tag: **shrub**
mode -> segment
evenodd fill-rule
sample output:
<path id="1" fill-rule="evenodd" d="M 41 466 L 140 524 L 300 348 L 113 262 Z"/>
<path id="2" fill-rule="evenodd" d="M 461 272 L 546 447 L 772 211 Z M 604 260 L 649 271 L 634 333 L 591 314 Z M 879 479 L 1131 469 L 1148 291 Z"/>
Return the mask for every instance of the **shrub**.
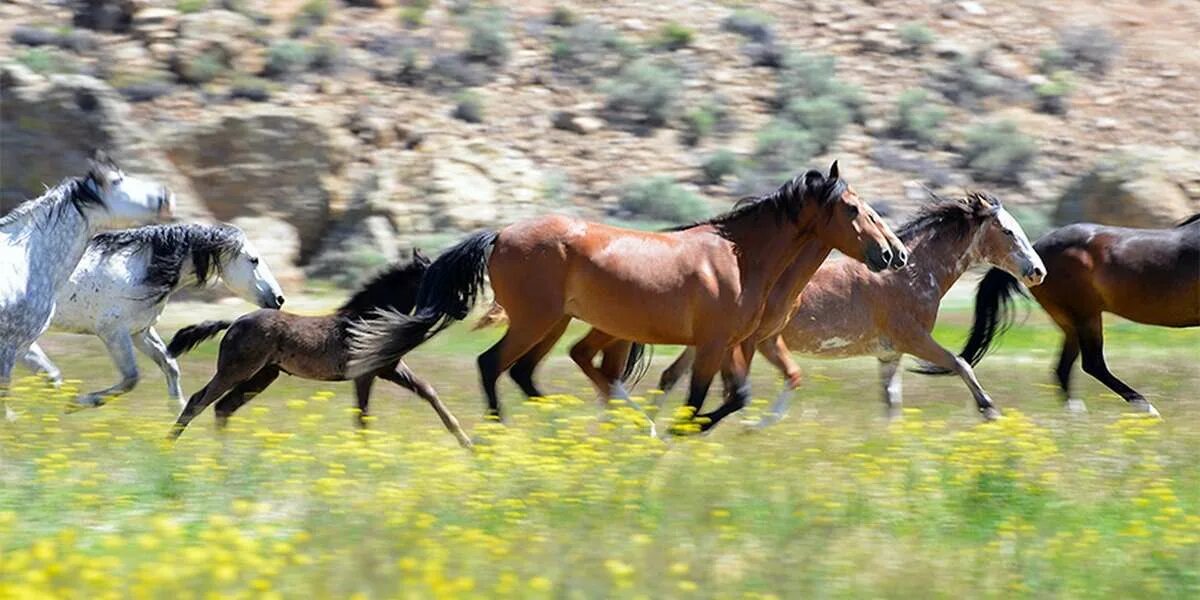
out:
<path id="1" fill-rule="evenodd" d="M 916 22 L 910 22 L 900 27 L 898 33 L 901 40 L 910 52 L 919 53 L 933 43 L 934 39 L 934 35 L 932 31 L 922 23 Z"/>
<path id="2" fill-rule="evenodd" d="M 701 169 L 705 182 L 711 184 L 718 184 L 727 176 L 735 174 L 738 168 L 738 160 L 736 155 L 732 151 L 725 149 L 721 149 L 709 156 L 701 165 Z"/>
<path id="3" fill-rule="evenodd" d="M 656 45 L 661 48 L 671 51 L 677 50 L 690 46 L 694 38 L 694 33 L 691 29 L 676 22 L 670 22 L 661 28 L 658 33 L 657 38 Z"/>
<path id="4" fill-rule="evenodd" d="M 414 28 L 424 24 L 425 20 L 425 14 L 431 5 L 432 0 L 405 0 L 401 8 L 400 16 L 402 23 L 409 27 Z"/>
<path id="5" fill-rule="evenodd" d="M 471 62 L 483 63 L 494 66 L 503 65 L 509 57 L 508 36 L 506 29 L 506 21 L 500 11 L 494 9 L 474 12 L 465 19 L 464 23 L 468 31 L 468 44 L 462 55 Z"/>
<path id="6" fill-rule="evenodd" d="M 773 33 L 771 28 L 772 18 L 767 14 L 761 11 L 753 9 L 739 9 L 721 21 L 721 26 L 723 30 L 739 34 L 761 44 L 767 44 L 773 41 Z"/>
<path id="7" fill-rule="evenodd" d="M 301 9 L 300 14 L 302 18 L 315 25 L 324 23 L 328 18 L 330 11 L 330 5 L 329 0 L 306 0 Z"/>
<path id="8" fill-rule="evenodd" d="M 411 57 L 415 66 L 416 54 L 405 55 L 405 63 L 400 73 L 410 72 L 433 87 L 450 89 L 483 85 L 490 77 L 490 73 L 484 64 L 470 61 L 460 54 L 444 54 L 433 57 L 432 61 L 427 71 L 423 74 L 418 71 L 409 71 L 410 65 L 407 61 Z"/>
<path id="9" fill-rule="evenodd" d="M 335 70 L 341 59 L 341 52 L 339 46 L 331 41 L 322 39 L 312 44 L 308 47 L 309 55 L 308 68 L 316 71 L 325 72 L 331 72 Z"/>
<path id="10" fill-rule="evenodd" d="M 483 120 L 483 103 L 481 97 L 476 93 L 469 91 L 463 91 L 456 96 L 456 106 L 452 114 L 452 116 L 463 121 L 471 123 L 481 123 Z"/>
<path id="11" fill-rule="evenodd" d="M 790 52 L 784 59 L 777 89 L 776 101 L 779 106 L 785 106 L 794 98 L 812 98 L 834 94 L 837 86 L 835 69 L 837 61 L 832 56 L 811 54 L 799 52 Z"/>
<path id="12" fill-rule="evenodd" d="M 162 71 L 151 71 L 138 73 L 121 73 L 109 79 L 108 83 L 130 102 L 141 102 L 150 101 L 162 96 L 169 95 L 174 89 L 170 74 Z"/>
<path id="13" fill-rule="evenodd" d="M 175 8 L 181 13 L 185 14 L 199 12 L 207 9 L 209 4 L 208 0 L 177 0 Z"/>
<path id="14" fill-rule="evenodd" d="M 32 47 L 17 54 L 16 60 L 34 72 L 45 75 L 60 73 L 79 73 L 79 65 L 72 57 L 54 48 L 40 47 Z"/>
<path id="15" fill-rule="evenodd" d="M 1077 71 L 1082 71 L 1099 76 L 1105 75 L 1110 69 L 1120 49 L 1120 44 L 1108 30 L 1095 26 L 1078 26 L 1063 30 L 1058 37 L 1058 48 L 1065 63 L 1064 67 Z"/>
<path id="16" fill-rule="evenodd" d="M 672 178 L 662 176 L 637 180 L 623 187 L 620 194 L 619 203 L 620 209 L 637 217 L 674 223 L 695 222 L 710 215 L 710 209 L 706 200 L 698 195 L 680 186 Z"/>
<path id="17" fill-rule="evenodd" d="M 184 60 L 177 65 L 177 73 L 184 82 L 195 84 L 202 84 L 212 81 L 224 74 L 227 69 L 224 54 L 219 50 L 214 48 Z"/>
<path id="18" fill-rule="evenodd" d="M 575 12 L 566 6 L 558 5 L 553 8 L 548 20 L 551 25 L 562 27 L 568 27 L 575 26 L 579 21 L 578 17 Z"/>
<path id="19" fill-rule="evenodd" d="M 947 100 L 957 105 L 974 109 L 979 107 L 984 98 L 995 96 L 1012 95 L 1012 90 L 1021 86 L 1018 82 L 1011 81 L 988 71 L 984 66 L 988 53 L 986 49 L 957 58 L 944 69 L 935 74 L 935 84 L 937 88 Z"/>
<path id="20" fill-rule="evenodd" d="M 771 178 L 785 177 L 808 162 L 818 152 L 819 144 L 813 140 L 812 135 L 789 121 L 781 119 L 776 119 L 759 131 L 753 158 L 753 167 L 760 175 Z"/>
<path id="21" fill-rule="evenodd" d="M 273 43 L 268 49 L 268 54 L 266 63 L 263 69 L 263 76 L 277 78 L 289 76 L 303 72 L 309 67 L 312 59 L 310 48 L 301 42 L 289 39 Z"/>
<path id="22" fill-rule="evenodd" d="M 231 86 L 230 93 L 230 97 L 234 99 L 243 99 L 258 102 L 264 102 L 270 100 L 272 89 L 271 82 L 265 79 L 257 77 L 245 75 L 240 75 L 234 79 Z"/>
<path id="23" fill-rule="evenodd" d="M 1045 81 L 1037 85 L 1034 89 L 1037 100 L 1037 109 L 1044 113 L 1061 115 L 1066 113 L 1068 109 L 1068 98 L 1073 86 L 1069 71 L 1056 71 Z"/>
<path id="24" fill-rule="evenodd" d="M 679 76 L 673 68 L 662 66 L 649 59 L 639 59 L 623 67 L 615 78 L 603 86 L 606 94 L 605 109 L 611 121 L 647 127 L 658 127 L 666 124 L 676 113 L 677 96 L 680 85 Z"/>
<path id="25" fill-rule="evenodd" d="M 980 124 L 968 130 L 966 136 L 966 147 L 963 153 L 964 164 L 981 180 L 1003 183 L 1019 183 L 1023 172 L 1030 167 L 1036 155 L 1036 143 L 1020 131 L 1015 123 L 1006 120 Z"/>
<path id="26" fill-rule="evenodd" d="M 551 58 L 557 71 L 580 82 L 588 83 L 597 78 L 611 76 L 637 54 L 636 48 L 614 31 L 602 25 L 587 20 L 555 34 L 551 43 Z"/>
<path id="27" fill-rule="evenodd" d="M 920 89 L 910 89 L 902 93 L 899 98 L 895 118 L 891 125 L 891 132 L 894 136 L 914 141 L 919 145 L 934 145 L 942 138 L 940 128 L 947 116 L 946 108 L 931 103 L 926 92 Z"/>
<path id="28" fill-rule="evenodd" d="M 716 116 L 703 105 L 689 110 L 683 117 L 683 127 L 681 131 L 681 141 L 687 146 L 695 146 L 704 138 L 710 136 L 714 129 L 716 122 Z"/>
<path id="29" fill-rule="evenodd" d="M 803 98 L 793 100 L 784 108 L 784 116 L 811 134 L 812 138 L 819 146 L 821 150 L 826 150 L 837 140 L 845 126 L 850 122 L 852 115 L 851 110 L 836 96 L 823 96 L 811 99 Z"/>

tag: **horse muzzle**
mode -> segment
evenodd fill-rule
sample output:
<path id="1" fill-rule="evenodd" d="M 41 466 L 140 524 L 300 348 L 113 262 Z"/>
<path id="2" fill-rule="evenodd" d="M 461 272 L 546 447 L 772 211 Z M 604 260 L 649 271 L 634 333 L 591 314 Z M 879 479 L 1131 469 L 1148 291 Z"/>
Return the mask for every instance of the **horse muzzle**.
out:
<path id="1" fill-rule="evenodd" d="M 1027 287 L 1033 287 L 1039 285 L 1044 281 L 1046 274 L 1044 267 L 1036 265 L 1032 265 L 1024 269 L 1022 276 L 1023 284 Z"/>
<path id="2" fill-rule="evenodd" d="M 281 295 L 272 295 L 268 294 L 263 296 L 260 305 L 261 308 L 280 309 L 283 305 L 286 299 Z"/>

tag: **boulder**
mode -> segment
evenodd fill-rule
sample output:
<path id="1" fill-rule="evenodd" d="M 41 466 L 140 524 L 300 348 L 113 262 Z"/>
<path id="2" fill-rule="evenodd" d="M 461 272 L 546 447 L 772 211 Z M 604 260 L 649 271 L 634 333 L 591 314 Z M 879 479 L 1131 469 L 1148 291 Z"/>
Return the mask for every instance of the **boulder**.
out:
<path id="1" fill-rule="evenodd" d="M 350 144 L 345 133 L 330 125 L 341 120 L 329 114 L 261 104 L 252 106 L 239 106 L 211 112 L 205 119 L 177 127 L 163 140 L 170 160 L 194 183 L 201 202 L 217 218 L 228 222 L 241 217 L 270 217 L 286 223 L 295 229 L 299 240 L 298 260 L 306 260 L 318 248 L 333 206 L 342 198 L 340 176 L 346 163 Z"/>
<path id="2" fill-rule="evenodd" d="M 394 156 L 384 156 L 377 162 L 382 168 L 372 168 L 362 176 L 356 185 L 349 207 L 329 229 L 316 256 L 306 267 L 308 276 L 333 280 L 347 287 L 357 286 L 370 273 L 386 263 L 396 260 L 401 256 L 400 232 L 392 220 L 389 205 L 397 200 L 398 186 Z"/>
<path id="3" fill-rule="evenodd" d="M 1097 163 L 1091 171 L 1074 182 L 1059 200 L 1055 217 L 1056 223 L 1090 222 L 1129 227 L 1170 227 L 1185 218 L 1200 211 L 1200 154 L 1180 148 L 1166 148 L 1143 146 L 1129 146 L 1110 154 Z"/>
<path id="4" fill-rule="evenodd" d="M 266 261 L 276 279 L 287 294 L 300 291 L 305 280 L 304 273 L 297 265 L 301 255 L 301 241 L 297 229 L 284 220 L 269 216 L 248 216 L 234 218 L 229 221 L 243 230 L 259 252 L 262 260 Z"/>
<path id="5" fill-rule="evenodd" d="M 203 55 L 215 57 L 225 65 L 244 73 L 257 72 L 263 65 L 263 54 L 255 40 L 257 24 L 247 16 L 227 10 L 211 10 L 183 15 L 178 18 L 178 31 L 172 63 L 177 72 L 187 78 L 189 66 Z"/>
<path id="6" fill-rule="evenodd" d="M 204 218 L 209 214 L 202 208 L 190 183 L 169 163 L 154 136 L 131 118 L 129 105 L 107 84 L 95 78 L 78 75 L 56 75 L 46 78 L 35 74 L 17 63 L 0 66 L 0 151 L 0 212 L 6 212 L 24 200 L 39 196 L 47 185 L 53 185 L 65 177 L 82 174 L 87 169 L 87 159 L 96 148 L 105 150 L 130 173 L 158 180 L 172 188 L 178 198 L 178 216 L 187 219 Z"/>

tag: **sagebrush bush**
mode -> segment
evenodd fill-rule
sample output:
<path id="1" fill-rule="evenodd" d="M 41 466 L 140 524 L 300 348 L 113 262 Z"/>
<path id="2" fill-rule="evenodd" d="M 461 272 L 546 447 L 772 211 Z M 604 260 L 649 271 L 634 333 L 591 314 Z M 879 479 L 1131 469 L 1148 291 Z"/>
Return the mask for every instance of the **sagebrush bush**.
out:
<path id="1" fill-rule="evenodd" d="M 226 60 L 223 52 L 217 49 L 211 49 L 194 56 L 184 59 L 176 65 L 176 70 L 181 80 L 187 83 L 196 84 L 203 84 L 214 80 L 223 75 L 227 70 Z"/>
<path id="2" fill-rule="evenodd" d="M 733 152 L 727 149 L 720 149 L 709 156 L 701 165 L 701 170 L 705 182 L 711 184 L 720 184 L 725 177 L 736 174 L 738 167 L 738 158 Z"/>
<path id="3" fill-rule="evenodd" d="M 963 152 L 963 160 L 965 165 L 977 179 L 1002 183 L 1020 183 L 1023 174 L 1032 164 L 1036 156 L 1037 148 L 1034 140 L 1020 131 L 1017 125 L 1011 121 L 1004 120 L 979 124 L 969 129 L 966 134 L 966 146 Z"/>
<path id="4" fill-rule="evenodd" d="M 471 61 L 487 64 L 493 66 L 500 66 L 507 62 L 510 52 L 508 45 L 507 20 L 502 12 L 497 9 L 472 11 L 463 21 L 468 33 L 468 44 L 463 53 L 464 57 Z"/>
<path id="5" fill-rule="evenodd" d="M 636 180 L 626 185 L 621 189 L 618 205 L 621 210 L 638 218 L 675 223 L 682 223 L 700 220 L 708 216 L 711 211 L 707 201 L 702 197 L 682 187 L 669 177 L 660 176 Z"/>
<path id="6" fill-rule="evenodd" d="M 272 92 L 272 86 L 271 82 L 265 79 L 257 77 L 244 75 L 236 76 L 231 84 L 230 93 L 231 98 L 248 100 L 256 102 L 265 102 L 270 100 Z"/>
<path id="7" fill-rule="evenodd" d="M 898 33 L 902 42 L 909 51 L 915 53 L 921 52 L 934 42 L 935 38 L 933 32 L 923 24 L 919 22 L 909 22 L 900 27 Z"/>
<path id="8" fill-rule="evenodd" d="M 267 49 L 267 58 L 262 74 L 267 77 L 280 78 L 304 72 L 309 68 L 312 60 L 312 52 L 309 46 L 297 40 L 285 39 L 274 43 Z"/>
<path id="9" fill-rule="evenodd" d="M 1034 87 L 1034 92 L 1037 98 L 1037 110 L 1044 113 L 1060 115 L 1067 113 L 1069 96 L 1073 88 L 1070 72 L 1061 70 L 1053 73 L 1043 82 Z"/>
<path id="10" fill-rule="evenodd" d="M 693 41 L 695 34 L 693 30 L 683 25 L 676 22 L 670 22 L 662 27 L 657 34 L 656 45 L 661 48 L 672 51 L 681 49 L 690 46 Z"/>
<path id="11" fill-rule="evenodd" d="M 818 151 L 820 146 L 811 134 L 790 121 L 776 118 L 758 132 L 752 165 L 754 170 L 760 175 L 772 179 L 784 178 L 805 165 Z"/>
<path id="12" fill-rule="evenodd" d="M 1099 76 L 1107 74 L 1120 51 L 1120 43 L 1106 28 L 1095 26 L 1077 26 L 1065 29 L 1058 35 L 1058 48 L 1064 64 L 1058 66 Z"/>
<path id="13" fill-rule="evenodd" d="M 721 28 L 726 31 L 736 33 L 761 44 L 773 42 L 772 19 L 768 14 L 756 9 L 739 9 L 721 21 Z"/>
<path id="14" fill-rule="evenodd" d="M 548 19 L 549 24 L 561 27 L 569 27 L 579 24 L 579 19 L 576 13 L 570 8 L 566 6 L 556 5 L 552 10 Z"/>
<path id="15" fill-rule="evenodd" d="M 919 145 L 934 145 L 942 139 L 941 127 L 948 115 L 947 110 L 941 106 L 932 103 L 927 93 L 920 89 L 911 89 L 903 92 L 898 99 L 896 113 L 890 127 L 892 135 L 915 142 Z"/>
<path id="16" fill-rule="evenodd" d="M 71 56 L 55 48 L 41 47 L 34 47 L 23 50 L 16 55 L 16 60 L 34 72 L 45 75 L 61 73 L 75 73 L 79 72 L 80 67 L 77 61 Z"/>
<path id="17" fill-rule="evenodd" d="M 580 82 L 587 83 L 596 79 L 610 76 L 618 71 L 620 67 L 637 56 L 638 52 L 635 46 L 623 38 L 615 31 L 603 25 L 590 21 L 584 21 L 569 26 L 552 34 L 551 49 L 551 57 L 556 71 L 565 76 Z"/>
<path id="18" fill-rule="evenodd" d="M 665 125 L 677 112 L 678 93 L 681 86 L 680 77 L 674 68 L 660 64 L 645 57 L 632 62 L 623 67 L 617 75 L 602 87 L 606 95 L 605 112 L 611 121 L 622 124 L 629 124 L 641 127 L 659 127 Z"/>
<path id="19" fill-rule="evenodd" d="M 470 91 L 463 91 L 456 96 L 456 106 L 453 112 L 452 116 L 463 121 L 471 123 L 482 123 L 484 116 L 484 110 L 482 98 L 477 93 Z"/>
<path id="20" fill-rule="evenodd" d="M 405 0 L 402 4 L 400 14 L 401 22 L 408 27 L 413 28 L 423 25 L 425 21 L 425 14 L 432 4 L 432 0 Z"/>
<path id="21" fill-rule="evenodd" d="M 814 98 L 802 98 L 793 100 L 783 109 L 783 116 L 809 133 L 822 151 L 828 149 L 838 138 L 845 127 L 851 120 L 853 113 L 841 99 L 831 95 Z"/>
<path id="22" fill-rule="evenodd" d="M 683 124 L 681 132 L 681 141 L 686 145 L 693 146 L 697 144 L 703 139 L 717 133 L 728 133 L 736 127 L 729 109 L 722 97 L 718 96 L 712 96 L 689 110 L 683 116 Z"/>

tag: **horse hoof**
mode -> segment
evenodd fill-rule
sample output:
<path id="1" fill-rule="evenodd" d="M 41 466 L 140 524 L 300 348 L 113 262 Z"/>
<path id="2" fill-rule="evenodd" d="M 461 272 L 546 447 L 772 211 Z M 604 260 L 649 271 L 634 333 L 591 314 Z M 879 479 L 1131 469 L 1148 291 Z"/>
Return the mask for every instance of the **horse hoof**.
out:
<path id="1" fill-rule="evenodd" d="M 993 406 L 990 406 L 980 410 L 983 420 L 990 422 L 995 421 L 1001 418 L 1002 414 L 999 409 Z"/>
<path id="2" fill-rule="evenodd" d="M 1146 400 L 1132 402 L 1131 404 L 1135 409 L 1148 415 L 1155 418 L 1161 418 L 1161 415 L 1153 405 Z"/>
<path id="3" fill-rule="evenodd" d="M 14 422 L 18 420 L 19 416 L 17 412 L 5 406 L 5 421 L 10 422 Z"/>
<path id="4" fill-rule="evenodd" d="M 1085 414 L 1088 412 L 1085 404 L 1082 400 L 1075 398 L 1067 399 L 1066 408 L 1068 412 L 1076 414 Z"/>

